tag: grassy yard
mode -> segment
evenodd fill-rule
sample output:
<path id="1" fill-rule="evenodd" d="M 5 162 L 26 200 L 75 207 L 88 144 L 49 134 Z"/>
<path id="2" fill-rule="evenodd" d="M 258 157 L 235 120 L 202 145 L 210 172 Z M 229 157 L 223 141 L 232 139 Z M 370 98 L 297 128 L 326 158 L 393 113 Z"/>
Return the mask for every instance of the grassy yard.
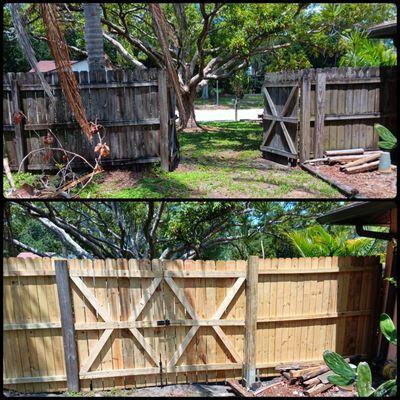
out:
<path id="1" fill-rule="evenodd" d="M 99 176 L 79 195 L 83 198 L 92 197 L 137 198 L 190 198 L 222 197 L 243 198 L 248 197 L 273 198 L 286 197 L 290 198 L 313 197 L 335 198 L 342 197 L 333 187 L 298 168 L 272 168 L 269 162 L 261 158 L 259 147 L 262 135 L 262 129 L 258 124 L 245 122 L 212 122 L 204 124 L 211 129 L 204 133 L 180 133 L 181 159 L 179 166 L 175 171 L 168 173 L 161 171 L 157 165 L 151 171 L 138 173 L 123 171 L 111 171 Z"/>
<path id="2" fill-rule="evenodd" d="M 232 95 L 224 95 L 219 97 L 219 107 L 216 106 L 216 101 L 215 97 L 206 100 L 199 98 L 195 100 L 195 109 L 213 108 L 213 109 L 217 108 L 232 109 L 234 108 L 233 104 L 234 96 Z M 260 94 L 247 94 L 238 102 L 238 109 L 260 108 L 264 108 L 263 100 L 263 96 Z"/>
<path id="3" fill-rule="evenodd" d="M 125 170 L 108 171 L 94 177 L 93 181 L 79 193 L 81 198 L 105 197 L 110 198 L 264 198 L 317 198 L 342 198 L 341 194 L 334 188 L 297 167 L 293 168 L 277 165 L 261 158 L 259 147 L 262 135 L 262 129 L 257 123 L 245 122 L 211 122 L 203 124 L 208 128 L 208 132 L 194 133 L 181 133 L 179 137 L 181 148 L 181 160 L 177 169 L 169 173 L 162 171 L 158 164 L 148 171 L 136 172 Z M 24 182 L 33 183 L 35 176 L 31 174 L 22 174 L 16 177 L 17 186 L 21 186 Z M 4 188 L 8 187 L 6 180 L 4 180 Z"/>

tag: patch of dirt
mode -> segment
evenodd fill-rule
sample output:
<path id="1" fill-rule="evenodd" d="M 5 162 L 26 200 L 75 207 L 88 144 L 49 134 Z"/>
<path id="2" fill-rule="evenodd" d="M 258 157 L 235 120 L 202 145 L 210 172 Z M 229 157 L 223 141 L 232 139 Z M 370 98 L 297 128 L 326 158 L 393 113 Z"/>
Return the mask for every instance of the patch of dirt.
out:
<path id="1" fill-rule="evenodd" d="M 113 192 L 127 188 L 131 188 L 137 185 L 138 180 L 143 176 L 143 172 L 135 172 L 127 170 L 117 170 L 105 172 L 102 178 L 97 181 L 97 183 L 101 183 L 104 187 L 107 192 Z"/>
<path id="2" fill-rule="evenodd" d="M 392 198 L 396 197 L 397 189 L 397 169 L 390 173 L 381 173 L 377 171 L 362 172 L 354 174 L 350 174 L 340 171 L 340 164 L 329 165 L 324 164 L 311 167 L 315 170 L 342 184 L 349 186 L 359 191 L 359 196 L 370 198 Z"/>
<path id="3" fill-rule="evenodd" d="M 137 389 L 115 389 L 108 391 L 99 391 L 81 392 L 77 394 L 61 393 L 22 393 L 5 390 L 3 393 L 5 397 L 78 397 L 154 397 L 236 397 L 234 393 L 232 393 L 230 387 L 222 384 L 179 384 L 175 385 L 170 385 L 162 387 L 157 386 Z"/>
<path id="4" fill-rule="evenodd" d="M 271 387 L 265 390 L 262 394 L 256 397 L 307 397 L 305 390 L 303 386 L 299 384 L 291 384 L 286 380 L 279 377 L 271 380 L 262 382 L 262 386 L 266 387 L 271 386 Z M 355 397 L 353 391 L 343 390 L 339 388 L 334 386 L 324 392 L 319 394 L 318 397 Z"/>

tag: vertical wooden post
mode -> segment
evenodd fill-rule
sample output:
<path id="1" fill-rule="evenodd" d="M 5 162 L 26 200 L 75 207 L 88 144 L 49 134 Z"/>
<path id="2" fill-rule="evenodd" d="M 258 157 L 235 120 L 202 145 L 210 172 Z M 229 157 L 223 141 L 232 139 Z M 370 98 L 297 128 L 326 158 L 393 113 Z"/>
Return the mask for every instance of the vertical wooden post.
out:
<path id="1" fill-rule="evenodd" d="M 164 171 L 169 171 L 170 159 L 169 154 L 170 150 L 169 129 L 168 95 L 167 88 L 167 78 L 165 70 L 160 70 L 158 77 L 158 100 L 159 104 L 160 116 L 160 154 L 161 166 Z"/>
<path id="2" fill-rule="evenodd" d="M 256 376 L 256 345 L 257 323 L 258 286 L 258 276 L 259 260 L 257 256 L 250 256 L 247 264 L 246 285 L 246 303 L 245 326 L 245 338 L 244 361 L 244 379 L 247 389 L 255 382 Z"/>
<path id="3" fill-rule="evenodd" d="M 326 85 L 326 73 L 320 72 L 317 69 L 316 80 L 316 106 L 315 125 L 314 154 L 314 158 L 321 158 L 323 154 L 323 141 L 324 129 L 325 107 Z"/>
<path id="4" fill-rule="evenodd" d="M 14 123 L 15 139 L 15 147 L 18 166 L 21 162 L 25 154 L 24 125 L 25 122 L 23 118 L 19 124 Z M 13 73 L 9 73 L 8 75 L 11 87 L 11 91 L 13 107 L 13 111 L 17 113 L 21 110 L 22 112 L 22 107 L 18 82 L 17 75 Z M 25 172 L 27 168 L 27 159 L 21 167 L 21 171 Z"/>
<path id="5" fill-rule="evenodd" d="M 79 392 L 80 388 L 79 383 L 79 371 L 77 350 L 76 346 L 71 295 L 69 273 L 67 260 L 56 260 L 55 264 L 56 280 L 61 318 L 61 324 L 63 340 L 65 360 L 67 380 L 67 386 L 69 391 Z"/>
<path id="6" fill-rule="evenodd" d="M 302 80 L 301 86 L 300 109 L 300 161 L 302 162 L 310 158 L 310 154 L 310 112 L 311 90 L 311 80 L 309 75 L 309 71 L 306 70 L 303 75 Z"/>

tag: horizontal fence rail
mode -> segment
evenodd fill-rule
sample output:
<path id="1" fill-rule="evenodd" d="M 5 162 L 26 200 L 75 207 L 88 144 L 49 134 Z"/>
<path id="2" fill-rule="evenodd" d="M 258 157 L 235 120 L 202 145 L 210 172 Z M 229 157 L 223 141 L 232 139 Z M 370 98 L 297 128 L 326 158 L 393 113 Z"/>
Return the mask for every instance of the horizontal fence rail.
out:
<path id="1" fill-rule="evenodd" d="M 140 387 L 170 383 L 203 382 L 216 382 L 231 378 L 244 378 L 251 383 L 255 376 L 276 376 L 274 368 L 278 363 L 321 360 L 324 349 L 330 349 L 345 355 L 359 354 L 365 356 L 373 355 L 381 272 L 378 257 L 341 257 L 266 259 L 252 257 L 248 260 L 228 261 L 137 260 L 129 259 L 81 260 L 76 259 L 58 260 L 47 258 L 7 258 L 3 260 L 3 342 L 4 354 L 3 383 L 7 388 L 25 392 L 51 392 L 71 389 L 77 382 L 80 390 Z M 62 314 L 68 312 L 69 303 L 72 310 L 73 320 Z M 71 358 L 75 351 L 77 362 L 75 368 Z"/>
<path id="2" fill-rule="evenodd" d="M 175 127 L 175 112 L 173 104 L 173 91 L 168 85 L 165 70 L 151 69 L 146 71 L 114 70 L 92 73 L 85 71 L 75 72 L 84 108 L 88 119 L 105 127 L 104 141 L 110 146 L 110 156 L 102 160 L 104 166 L 111 165 L 121 166 L 132 164 L 156 162 L 160 159 L 163 169 L 170 170 L 176 152 Z M 35 73 L 3 73 L 3 133 L 6 153 L 12 170 L 17 170 L 23 158 L 32 151 L 46 147 L 45 139 L 49 129 L 56 137 L 54 143 L 68 151 L 75 152 L 93 163 L 95 146 L 98 138 L 91 144 L 81 130 L 65 99 L 56 72 L 49 72 L 44 75 L 52 90 L 55 98 L 54 105 L 46 96 L 39 79 Z M 22 167 L 29 170 L 55 169 L 55 160 L 45 156 L 45 152 L 36 152 L 29 156 L 28 161 Z M 14 122 L 14 112 L 22 111 L 26 118 L 19 123 Z M 54 153 L 56 162 L 61 162 L 62 154 Z M 72 164 L 77 167 L 84 166 L 77 158 Z"/>
<path id="3" fill-rule="evenodd" d="M 263 115 L 264 135 L 260 149 L 266 156 L 279 157 L 303 161 L 310 158 L 322 157 L 323 151 L 331 149 L 344 149 L 355 148 L 376 149 L 379 138 L 373 127 L 375 123 L 383 124 L 393 131 L 397 132 L 397 68 L 387 67 L 365 67 L 363 68 L 331 68 L 302 70 L 298 71 L 266 74 L 263 89 L 265 104 Z"/>

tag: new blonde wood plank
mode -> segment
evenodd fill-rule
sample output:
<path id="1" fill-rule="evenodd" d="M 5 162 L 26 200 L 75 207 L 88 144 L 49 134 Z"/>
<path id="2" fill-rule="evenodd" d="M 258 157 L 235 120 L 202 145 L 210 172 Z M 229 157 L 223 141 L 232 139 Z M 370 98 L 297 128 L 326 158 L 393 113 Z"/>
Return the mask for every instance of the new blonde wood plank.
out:
<path id="1" fill-rule="evenodd" d="M 217 336 L 215 331 L 211 328 L 207 327 L 206 329 L 207 335 L 207 346 L 206 361 L 207 365 L 216 363 L 216 354 L 218 350 Z M 207 313 L 206 315 L 208 320 L 215 312 L 217 307 L 216 300 L 216 289 L 217 280 L 213 278 L 207 281 L 207 287 L 206 291 L 207 301 Z M 218 262 L 212 261 L 208 263 L 207 275 L 219 270 L 219 264 L 222 262 Z M 207 371 L 207 382 L 216 382 L 216 371 Z"/>
<path id="2" fill-rule="evenodd" d="M 29 331 L 30 345 L 32 348 L 32 356 L 34 376 L 48 376 L 47 369 L 46 354 L 43 335 L 41 335 L 40 331 Z M 41 282 L 38 283 L 37 278 L 31 277 L 33 278 L 28 278 L 29 282 L 27 285 L 27 297 L 22 301 L 26 301 L 30 307 L 25 309 L 25 312 L 30 312 L 28 317 L 31 322 L 41 322 L 41 307 L 46 300 L 42 298 L 39 298 L 38 288 Z M 35 259 L 31 258 L 25 258 L 24 262 L 26 269 L 35 269 Z M 50 385 L 47 383 L 37 383 L 34 390 L 41 390 L 45 392 L 50 389 Z M 41 295 L 42 291 L 40 287 L 39 291 Z"/>
<path id="3" fill-rule="evenodd" d="M 206 318 L 207 302 L 206 291 L 206 287 L 207 283 L 205 278 L 197 280 L 196 285 L 196 305 L 199 306 L 195 309 L 198 313 L 198 318 L 204 319 Z M 205 364 L 206 362 L 207 347 L 206 346 L 206 337 L 204 329 L 200 328 L 197 332 L 194 340 L 196 340 L 196 348 L 197 364 Z M 198 372 L 197 376 L 198 382 L 205 382 L 207 376 L 206 372 Z M 204 271 L 204 276 L 207 270 L 206 265 L 206 261 L 202 261 L 197 264 L 200 266 L 201 271 Z"/>

